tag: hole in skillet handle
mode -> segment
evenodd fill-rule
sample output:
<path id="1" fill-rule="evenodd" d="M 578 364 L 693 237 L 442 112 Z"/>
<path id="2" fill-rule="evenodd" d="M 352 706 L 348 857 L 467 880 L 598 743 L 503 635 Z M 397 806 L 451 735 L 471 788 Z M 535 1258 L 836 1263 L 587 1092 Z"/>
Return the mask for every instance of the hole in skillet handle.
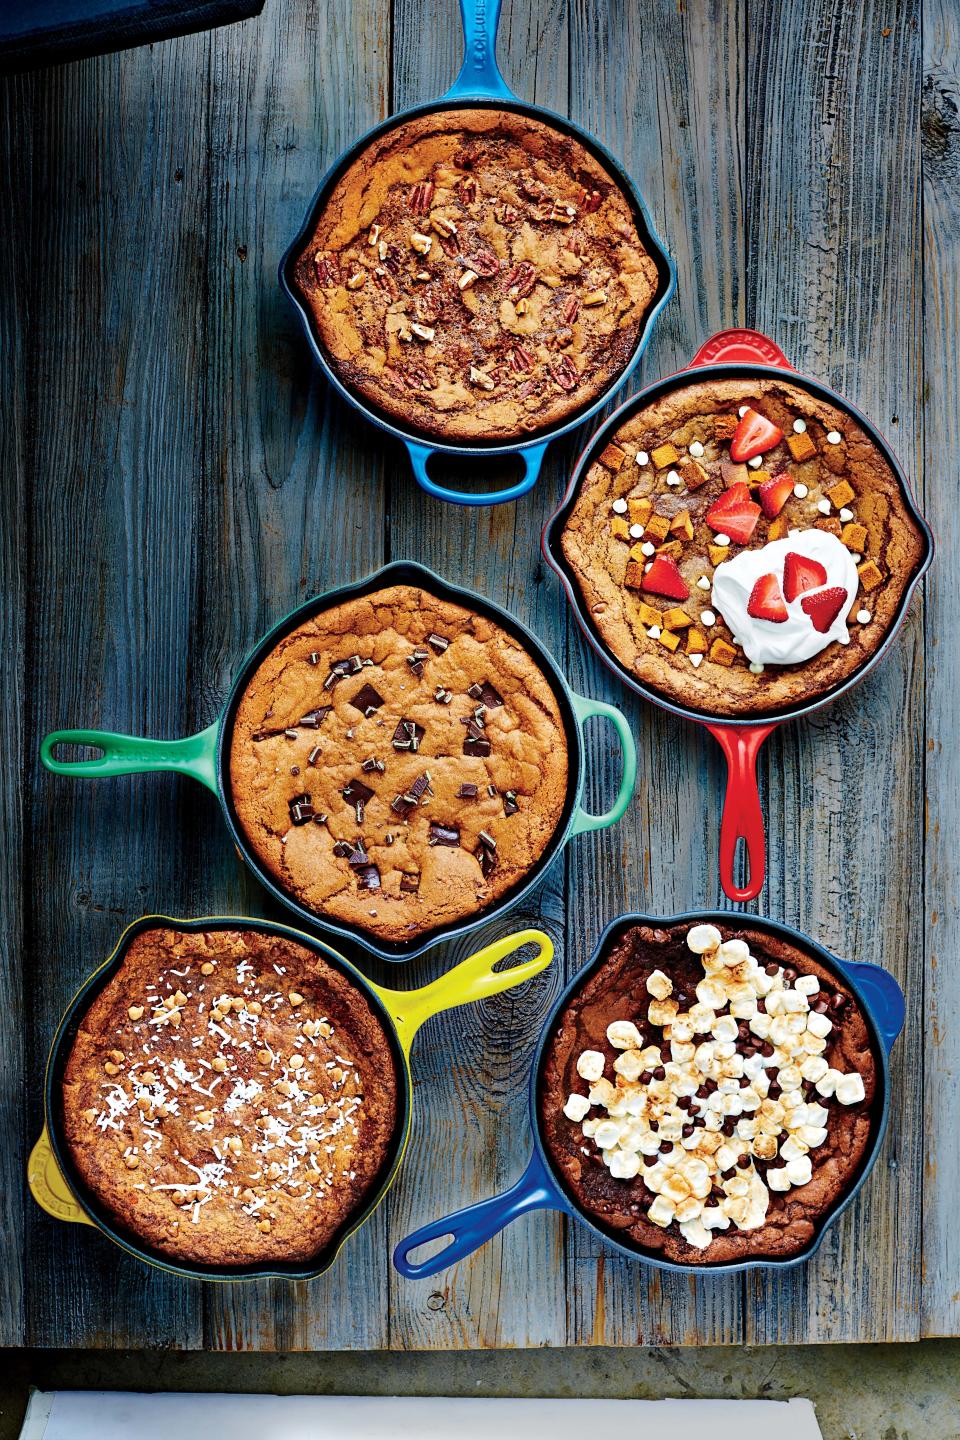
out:
<path id="1" fill-rule="evenodd" d="M 406 445 L 417 483 L 432 497 L 446 502 L 468 506 L 484 506 L 506 503 L 520 498 L 529 492 L 537 481 L 548 442 L 526 446 L 520 450 L 491 452 L 488 456 L 477 450 L 461 453 L 449 450 L 441 450 L 407 441 Z"/>

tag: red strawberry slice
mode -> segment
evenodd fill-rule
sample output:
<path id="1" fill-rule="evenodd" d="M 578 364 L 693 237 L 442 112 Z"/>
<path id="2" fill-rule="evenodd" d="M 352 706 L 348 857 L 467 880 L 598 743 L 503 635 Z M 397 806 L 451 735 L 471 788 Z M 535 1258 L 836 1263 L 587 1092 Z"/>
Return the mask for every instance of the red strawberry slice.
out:
<path id="1" fill-rule="evenodd" d="M 770 573 L 759 578 L 754 585 L 747 606 L 747 612 L 752 617 L 778 623 L 788 621 L 788 612 L 781 593 L 779 582 L 775 574 Z"/>
<path id="2" fill-rule="evenodd" d="M 788 474 L 784 473 L 772 477 L 760 485 L 758 493 L 761 506 L 765 515 L 771 519 L 775 518 L 783 508 L 787 500 L 793 494 L 793 480 Z"/>
<path id="3" fill-rule="evenodd" d="M 809 595 L 801 600 L 801 607 L 809 617 L 815 629 L 820 633 L 826 633 L 848 600 L 847 591 L 841 587 L 832 587 Z"/>
<path id="4" fill-rule="evenodd" d="M 706 523 L 717 533 L 724 533 L 739 544 L 745 544 L 749 541 L 761 513 L 760 506 L 751 500 L 749 487 L 742 482 L 731 485 L 714 503 L 705 514 Z"/>
<path id="5" fill-rule="evenodd" d="M 730 443 L 730 456 L 736 462 L 745 462 L 772 449 L 783 437 L 783 432 L 763 415 L 752 409 L 748 409 L 739 421 Z"/>
<path id="6" fill-rule="evenodd" d="M 795 552 L 788 552 L 785 557 L 783 591 L 786 601 L 791 602 L 804 592 L 826 585 L 827 577 L 826 569 L 818 562 Z"/>
<path id="7" fill-rule="evenodd" d="M 656 556 L 642 580 L 642 589 L 673 599 L 682 600 L 689 598 L 690 591 L 680 572 L 676 562 L 671 556 Z"/>

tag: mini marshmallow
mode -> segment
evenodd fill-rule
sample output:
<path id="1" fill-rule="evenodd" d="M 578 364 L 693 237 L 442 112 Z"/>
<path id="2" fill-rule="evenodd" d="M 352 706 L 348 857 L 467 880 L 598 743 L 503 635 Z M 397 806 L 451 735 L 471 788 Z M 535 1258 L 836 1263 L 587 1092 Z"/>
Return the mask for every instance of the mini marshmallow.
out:
<path id="1" fill-rule="evenodd" d="M 666 974 L 659 969 L 655 969 L 647 979 L 646 986 L 648 993 L 658 1000 L 666 1000 L 673 992 L 672 982 Z"/>
<path id="2" fill-rule="evenodd" d="M 628 1180 L 634 1178 L 640 1171 L 640 1159 L 636 1153 L 617 1149 L 612 1155 L 609 1168 L 611 1176 L 617 1179 Z"/>
<path id="3" fill-rule="evenodd" d="M 578 1058 L 576 1064 L 578 1074 L 583 1078 L 592 1082 L 600 1079 L 603 1073 L 605 1062 L 601 1052 L 589 1049 L 582 1052 Z"/>
<path id="4" fill-rule="evenodd" d="M 609 1043 L 615 1048 L 620 1050 L 641 1049 L 643 1044 L 642 1036 L 634 1023 L 628 1020 L 616 1020 L 609 1025 L 606 1032 Z"/>
<path id="5" fill-rule="evenodd" d="M 687 934 L 686 941 L 689 949 L 695 954 L 702 955 L 719 948 L 723 942 L 721 933 L 716 926 L 708 924 L 700 924 L 692 927 Z"/>
<path id="6" fill-rule="evenodd" d="M 746 942 L 740 939 L 732 939 L 720 944 L 719 953 L 725 964 L 731 966 L 737 965 L 750 958 L 749 947 Z"/>
<path id="7" fill-rule="evenodd" d="M 863 1101 L 865 1097 L 865 1089 L 862 1078 L 858 1072 L 849 1072 L 840 1076 L 836 1083 L 835 1092 L 836 1099 L 842 1104 L 851 1105 Z"/>
<path id="8" fill-rule="evenodd" d="M 575 1093 L 569 1095 L 563 1110 L 564 1115 L 573 1122 L 578 1123 L 584 1119 L 590 1110 L 590 1101 L 584 1096 Z"/>
<path id="9" fill-rule="evenodd" d="M 812 1177 L 812 1163 L 808 1155 L 787 1162 L 786 1169 L 787 1177 L 792 1185 L 799 1186 L 807 1184 Z"/>

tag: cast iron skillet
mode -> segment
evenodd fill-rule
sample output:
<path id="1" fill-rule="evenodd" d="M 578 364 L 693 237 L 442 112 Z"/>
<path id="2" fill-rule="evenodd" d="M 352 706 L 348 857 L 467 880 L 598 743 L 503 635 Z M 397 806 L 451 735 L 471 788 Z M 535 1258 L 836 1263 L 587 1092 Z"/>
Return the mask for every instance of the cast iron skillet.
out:
<path id="1" fill-rule="evenodd" d="M 367 132 L 338 158 L 321 182 L 301 228 L 280 263 L 280 284 L 296 310 L 316 361 L 339 394 L 372 423 L 405 443 L 418 484 L 436 498 L 471 506 L 487 505 L 516 500 L 535 485 L 548 443 L 591 417 L 620 389 L 639 362 L 652 333 L 654 322 L 676 287 L 675 268 L 656 233 L 643 196 L 620 162 L 597 140 L 573 122 L 545 108 L 524 103 L 513 94 L 500 73 L 495 54 L 501 0 L 460 0 L 464 37 L 464 61 L 453 86 L 441 98 L 399 112 Z M 658 268 L 658 287 L 633 353 L 627 365 L 599 397 L 567 419 L 538 433 L 535 437 L 510 443 L 491 442 L 462 445 L 438 440 L 404 425 L 344 384 L 328 360 L 309 309 L 298 290 L 294 274 L 296 263 L 312 234 L 329 195 L 341 176 L 379 136 L 412 119 L 450 109 L 477 108 L 509 109 L 545 123 L 557 131 L 575 138 L 608 170 L 631 203 L 641 241 Z M 463 457 L 518 454 L 524 465 L 524 477 L 511 487 L 488 493 L 466 493 L 444 487 L 429 477 L 427 464 L 435 453 Z"/>
<path id="2" fill-rule="evenodd" d="M 313 1279 L 331 1267 L 343 1245 L 379 1205 L 400 1165 L 410 1131 L 412 1083 L 408 1057 L 414 1037 L 425 1021 L 437 1013 L 511 989 L 543 970 L 553 959 L 553 943 L 543 931 L 527 930 L 500 938 L 429 985 L 405 993 L 376 986 L 340 954 L 321 941 L 275 923 L 239 917 L 220 917 L 184 920 L 155 915 L 142 917 L 127 928 L 110 958 L 89 976 L 69 1005 L 53 1040 L 45 1077 L 45 1127 L 28 1160 L 28 1184 L 37 1203 L 55 1219 L 93 1225 L 123 1249 L 145 1263 L 173 1273 L 207 1280 L 228 1281 L 270 1278 Z M 311 949 L 342 973 L 364 997 L 381 1022 L 391 1047 L 397 1079 L 397 1115 L 393 1139 L 380 1176 L 362 1208 L 350 1216 L 323 1251 L 309 1261 L 223 1268 L 171 1259 L 122 1229 L 87 1187 L 75 1168 L 62 1128 L 62 1082 L 67 1061 L 75 1037 L 97 995 L 118 970 L 133 940 L 143 932 L 160 927 L 193 933 L 241 929 L 282 936 Z M 536 955 L 509 969 L 495 970 L 497 963 L 530 943 L 538 947 Z"/>
<path id="3" fill-rule="evenodd" d="M 633 691 L 675 715 L 701 723 L 719 743 L 727 761 L 727 784 L 721 828 L 719 857 L 722 888 L 735 901 L 748 901 L 759 895 L 765 876 L 764 822 L 756 778 L 756 761 L 761 744 L 779 724 L 812 713 L 843 695 L 872 670 L 886 653 L 902 623 L 914 591 L 933 559 L 933 537 L 913 498 L 902 466 L 876 426 L 848 401 L 821 382 L 797 372 L 796 384 L 854 417 L 884 457 L 899 482 L 903 499 L 923 535 L 924 553 L 885 637 L 873 655 L 840 685 L 812 700 L 757 716 L 711 718 L 709 713 L 673 701 L 632 674 L 607 646 L 584 603 L 576 578 L 562 551 L 562 534 L 587 472 L 617 430 L 632 415 L 671 391 L 691 384 L 691 371 L 697 380 L 776 376 L 780 370 L 795 371 L 778 347 L 764 335 L 750 330 L 729 330 L 714 335 L 697 352 L 687 369 L 657 382 L 633 396 L 606 421 L 581 454 L 561 505 L 547 522 L 542 535 L 543 556 L 560 578 L 581 629 L 604 663 Z M 736 847 L 743 839 L 749 863 L 749 880 L 742 886 L 735 882 Z"/>
<path id="4" fill-rule="evenodd" d="M 331 591 L 298 607 L 263 638 L 239 669 L 220 717 L 201 733 L 176 741 L 148 739 L 95 730 L 57 730 L 45 736 L 40 748 L 42 763 L 56 774 L 92 779 L 159 770 L 172 770 L 199 780 L 216 795 L 238 853 L 264 886 L 303 923 L 355 941 L 387 961 L 407 961 L 445 939 L 471 931 L 517 903 L 537 882 L 572 835 L 611 826 L 621 818 L 630 804 L 636 777 L 636 745 L 624 716 L 614 706 L 580 696 L 570 689 L 550 654 L 536 637 L 503 609 L 482 598 L 452 586 L 427 569 L 409 562 L 394 562 L 360 582 Z M 526 877 L 481 912 L 402 941 L 379 940 L 359 927 L 327 918 L 305 907 L 284 891 L 254 851 L 235 813 L 230 786 L 230 750 L 235 712 L 258 667 L 284 635 L 324 609 L 392 585 L 412 585 L 485 616 L 511 634 L 540 667 L 551 686 L 560 709 L 568 748 L 568 786 L 563 813 L 544 853 Z M 623 750 L 623 772 L 616 800 L 607 813 L 593 816 L 580 804 L 586 779 L 582 725 L 589 717 L 603 717 L 615 727 Z M 55 758 L 59 745 L 91 746 L 103 752 L 98 758 L 70 762 Z"/>
<path id="5" fill-rule="evenodd" d="M 394 1265 L 406 1278 L 428 1278 L 472 1253 L 518 1217 L 533 1209 L 557 1210 L 587 1226 L 603 1243 L 630 1259 L 678 1273 L 731 1272 L 756 1268 L 787 1269 L 804 1263 L 819 1249 L 826 1231 L 854 1199 L 877 1160 L 887 1126 L 890 1103 L 889 1053 L 903 1026 L 906 1005 L 899 985 L 887 971 L 873 963 L 842 961 L 799 930 L 755 916 L 699 911 L 666 918 L 655 918 L 639 914 L 624 914 L 608 925 L 587 965 L 572 978 L 557 1000 L 542 1030 L 530 1076 L 529 1110 L 534 1152 L 523 1175 L 510 1189 L 494 1197 L 420 1227 L 401 1241 L 394 1251 Z M 809 1245 L 800 1254 L 784 1259 L 753 1258 L 739 1262 L 685 1265 L 621 1244 L 600 1228 L 568 1193 L 563 1177 L 554 1167 L 541 1132 L 538 1093 L 546 1048 L 562 1009 L 602 963 L 625 931 L 637 925 L 665 928 L 702 923 L 725 925 L 742 920 L 744 927 L 757 929 L 805 949 L 830 972 L 837 974 L 856 996 L 869 1026 L 878 1073 L 873 1135 L 854 1184 L 822 1219 Z M 417 1264 L 408 1258 L 419 1246 L 451 1235 L 452 1239 L 442 1250 Z"/>

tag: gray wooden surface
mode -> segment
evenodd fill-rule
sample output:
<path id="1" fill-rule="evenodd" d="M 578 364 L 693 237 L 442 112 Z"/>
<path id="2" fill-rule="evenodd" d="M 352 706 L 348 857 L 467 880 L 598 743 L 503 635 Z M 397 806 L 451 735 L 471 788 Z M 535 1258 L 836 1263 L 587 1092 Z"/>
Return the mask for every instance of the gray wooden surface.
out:
<path id="1" fill-rule="evenodd" d="M 537 490 L 517 505 L 476 512 L 438 505 L 417 491 L 401 452 L 354 418 L 317 377 L 274 272 L 321 173 L 342 147 L 391 110 L 441 92 L 460 65 L 459 21 L 448 0 L 269 0 L 259 22 L 0 83 L 0 209 L 5 273 L 0 300 L 4 603 L 1 610 L 5 749 L 2 845 L 0 1343 L 72 1347 L 385 1348 L 908 1339 L 960 1331 L 958 941 L 958 670 L 956 638 L 960 149 L 957 0 L 885 5 L 868 0 L 628 0 L 507 0 L 499 55 L 519 94 L 571 115 L 602 136 L 638 179 L 678 265 L 679 285 L 635 383 L 678 368 L 714 328 L 748 322 L 768 331 L 798 365 L 835 383 L 885 427 L 924 500 L 941 545 L 930 583 L 887 662 L 845 701 L 775 735 L 762 762 L 771 847 L 764 911 L 809 929 L 833 949 L 889 965 L 908 991 L 908 1034 L 896 1053 L 891 1138 L 869 1185 L 808 1267 L 782 1277 L 670 1279 L 628 1262 L 546 1214 L 530 1215 L 457 1269 L 422 1285 L 401 1281 L 388 1264 L 390 1246 L 414 1224 L 506 1184 L 525 1160 L 524 1069 L 550 1001 L 612 917 L 628 907 L 662 913 L 721 900 L 716 875 L 721 766 L 708 738 L 628 696 L 583 647 L 537 547 L 541 524 L 562 488 L 581 437 L 553 447 Z M 575 841 L 515 921 L 544 925 L 560 942 L 556 974 L 426 1030 L 415 1049 L 416 1127 L 399 1182 L 327 1277 L 312 1283 L 203 1287 L 146 1270 L 89 1229 L 52 1222 L 24 1194 L 25 1154 L 39 1127 L 44 1058 L 62 1007 L 128 921 L 144 911 L 271 913 L 233 855 L 210 795 L 159 775 L 87 786 L 50 778 L 38 767 L 37 740 L 47 728 L 81 722 L 157 735 L 180 735 L 213 719 L 238 660 L 271 622 L 307 596 L 402 556 L 420 560 L 510 606 L 551 645 L 576 688 L 621 703 L 639 740 L 637 802 L 617 830 Z M 599 726 L 590 736 L 590 800 L 610 797 L 616 749 Z M 406 967 L 398 983 L 419 983 L 468 951 L 460 943 Z"/>

